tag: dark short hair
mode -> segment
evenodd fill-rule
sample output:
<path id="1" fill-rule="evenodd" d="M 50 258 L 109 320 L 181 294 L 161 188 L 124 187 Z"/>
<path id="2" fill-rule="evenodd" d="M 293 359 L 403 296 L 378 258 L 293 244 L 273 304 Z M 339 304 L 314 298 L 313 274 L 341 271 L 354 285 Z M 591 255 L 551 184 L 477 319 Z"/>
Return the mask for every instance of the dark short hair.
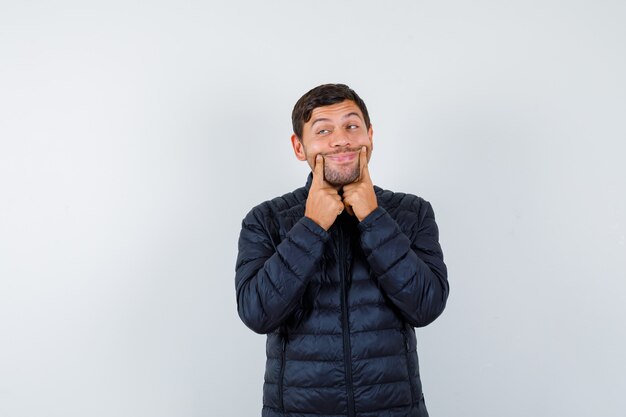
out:
<path id="1" fill-rule="evenodd" d="M 369 115 L 365 104 L 355 91 L 343 84 L 323 84 L 312 89 L 303 95 L 296 103 L 292 112 L 292 117 L 293 131 L 300 141 L 302 139 L 303 127 L 311 118 L 312 112 L 315 108 L 335 104 L 347 100 L 353 101 L 359 108 L 363 115 L 366 128 L 369 129 L 370 125 Z"/>

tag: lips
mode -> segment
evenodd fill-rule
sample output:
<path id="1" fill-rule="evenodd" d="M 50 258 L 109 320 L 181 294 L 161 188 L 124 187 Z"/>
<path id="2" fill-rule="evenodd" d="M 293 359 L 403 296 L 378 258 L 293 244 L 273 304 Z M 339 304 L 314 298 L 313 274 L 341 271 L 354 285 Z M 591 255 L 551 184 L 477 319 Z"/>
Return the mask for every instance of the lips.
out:
<path id="1" fill-rule="evenodd" d="M 342 153 L 339 153 L 330 155 L 326 155 L 325 158 L 327 160 L 338 163 L 343 163 L 350 162 L 356 159 L 358 155 L 358 152 L 346 152 Z"/>

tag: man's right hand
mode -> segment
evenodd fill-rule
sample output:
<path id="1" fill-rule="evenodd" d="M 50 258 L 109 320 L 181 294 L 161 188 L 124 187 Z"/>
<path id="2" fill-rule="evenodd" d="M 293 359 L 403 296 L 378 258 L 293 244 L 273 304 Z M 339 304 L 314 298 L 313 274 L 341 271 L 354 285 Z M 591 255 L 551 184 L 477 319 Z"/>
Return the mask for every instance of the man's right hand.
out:
<path id="1" fill-rule="evenodd" d="M 344 205 L 341 198 L 336 189 L 324 180 L 324 159 L 319 153 L 316 157 L 312 182 L 306 202 L 305 215 L 326 230 L 330 228 L 335 221 L 337 217 L 344 210 Z"/>

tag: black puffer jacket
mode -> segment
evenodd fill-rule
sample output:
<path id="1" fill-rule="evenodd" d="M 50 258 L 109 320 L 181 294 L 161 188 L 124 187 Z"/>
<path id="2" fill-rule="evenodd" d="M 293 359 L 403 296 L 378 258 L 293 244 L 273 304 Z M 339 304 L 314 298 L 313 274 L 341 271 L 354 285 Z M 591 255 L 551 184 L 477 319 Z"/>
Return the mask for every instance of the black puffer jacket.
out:
<path id="1" fill-rule="evenodd" d="M 267 333 L 267 354 L 262 417 L 422 417 L 427 416 L 419 374 L 414 328 L 429 324 L 444 310 L 448 293 L 447 273 L 438 239 L 438 230 L 430 204 L 419 197 L 375 188 L 379 207 L 361 222 L 344 212 L 327 231 L 303 215 L 311 179 L 310 175 L 306 186 L 255 207 L 243 221 L 236 267 L 236 289 L 239 315 L 247 326 L 258 333 Z"/>

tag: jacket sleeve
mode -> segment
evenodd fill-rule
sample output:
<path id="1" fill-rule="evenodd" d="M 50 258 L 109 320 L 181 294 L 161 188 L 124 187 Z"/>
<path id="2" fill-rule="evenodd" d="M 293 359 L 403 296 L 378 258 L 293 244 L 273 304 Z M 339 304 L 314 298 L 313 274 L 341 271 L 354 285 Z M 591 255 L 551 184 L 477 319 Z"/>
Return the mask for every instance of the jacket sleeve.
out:
<path id="1" fill-rule="evenodd" d="M 329 237 L 329 233 L 309 218 L 303 217 L 296 223 L 279 244 L 273 242 L 262 219 L 263 215 L 257 208 L 249 213 L 243 221 L 238 246 L 235 281 L 238 312 L 241 319 L 249 328 L 258 333 L 268 333 L 277 329 L 297 306 L 311 277 L 319 272 L 324 243 Z"/>
<path id="2" fill-rule="evenodd" d="M 430 203 L 422 201 L 417 209 L 417 221 L 402 220 L 404 231 L 385 209 L 379 207 L 359 224 L 361 244 L 371 269 L 381 289 L 387 297 L 400 311 L 408 323 L 415 327 L 425 326 L 435 320 L 444 311 L 449 291 L 446 267 L 443 260 L 443 255 L 438 239 L 438 229 Z"/>

